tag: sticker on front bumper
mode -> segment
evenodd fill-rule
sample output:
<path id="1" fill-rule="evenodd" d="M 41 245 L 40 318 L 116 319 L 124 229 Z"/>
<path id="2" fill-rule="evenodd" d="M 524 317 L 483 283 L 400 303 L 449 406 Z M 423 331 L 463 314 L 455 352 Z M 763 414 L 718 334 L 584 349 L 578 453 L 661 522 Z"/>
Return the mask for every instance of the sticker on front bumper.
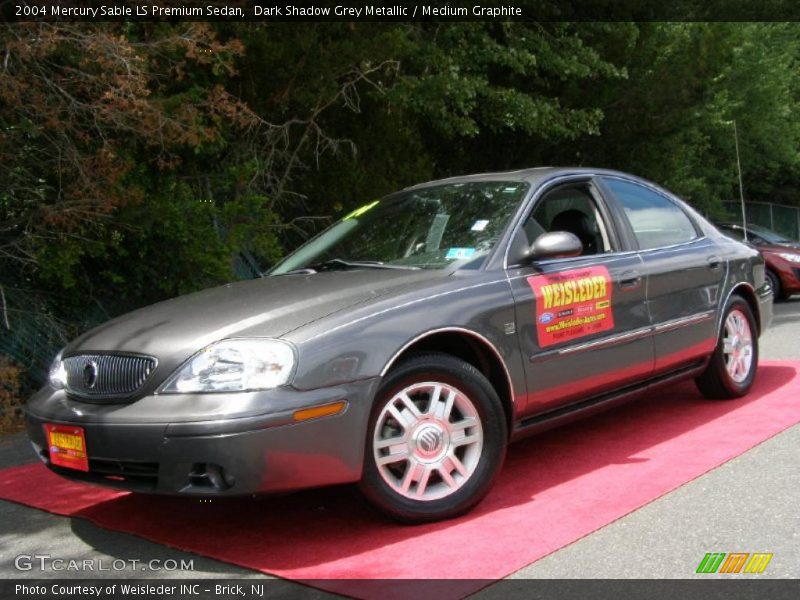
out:
<path id="1" fill-rule="evenodd" d="M 53 424 L 44 424 L 51 464 L 67 468 L 88 472 L 89 468 L 84 431 L 82 427 Z"/>

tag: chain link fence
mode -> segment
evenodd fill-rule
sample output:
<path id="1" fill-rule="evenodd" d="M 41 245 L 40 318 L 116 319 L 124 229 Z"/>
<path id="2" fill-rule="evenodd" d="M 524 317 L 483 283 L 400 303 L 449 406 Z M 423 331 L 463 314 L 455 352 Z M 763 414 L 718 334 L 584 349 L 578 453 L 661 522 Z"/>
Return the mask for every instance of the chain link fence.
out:
<path id="1" fill-rule="evenodd" d="M 800 207 L 796 207 L 764 202 L 746 202 L 745 209 L 747 223 L 761 226 L 776 232 L 792 240 L 800 240 Z M 723 203 L 727 212 L 728 220 L 734 222 L 741 222 L 741 204 L 737 201 L 728 201 Z"/>
<path id="2" fill-rule="evenodd" d="M 41 384 L 46 379 L 50 363 L 55 355 L 71 336 L 68 326 L 47 313 L 37 309 L 37 305 L 31 297 L 24 292 L 0 286 L 2 301 L 0 320 L 0 359 L 10 360 L 25 371 L 32 384 Z"/>

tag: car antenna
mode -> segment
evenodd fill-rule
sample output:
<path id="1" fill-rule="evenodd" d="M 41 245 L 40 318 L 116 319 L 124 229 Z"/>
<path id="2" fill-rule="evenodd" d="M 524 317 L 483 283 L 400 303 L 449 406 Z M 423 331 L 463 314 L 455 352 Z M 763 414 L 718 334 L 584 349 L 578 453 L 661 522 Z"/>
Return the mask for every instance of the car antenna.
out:
<path id="1" fill-rule="evenodd" d="M 735 118 L 733 121 L 735 147 L 739 184 L 740 198 L 744 241 L 747 242 L 748 238 L 746 217 L 745 202 L 743 188 L 743 182 L 738 140 L 738 132 Z"/>

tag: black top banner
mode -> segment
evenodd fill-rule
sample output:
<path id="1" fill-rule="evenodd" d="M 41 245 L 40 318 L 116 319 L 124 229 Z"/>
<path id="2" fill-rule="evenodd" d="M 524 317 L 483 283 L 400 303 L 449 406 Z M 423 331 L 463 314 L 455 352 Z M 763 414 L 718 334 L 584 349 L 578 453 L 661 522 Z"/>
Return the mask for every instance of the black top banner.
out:
<path id="1" fill-rule="evenodd" d="M 478 0 L 414 1 L 396 0 L 392 2 L 370 1 L 307 1 L 227 0 L 186 1 L 166 0 L 142 1 L 110 0 L 0 0 L 0 20 L 7 22 L 37 22 L 167 21 L 292 22 L 357 21 L 374 22 L 445 21 L 536 21 L 540 22 L 577 21 L 800 21 L 800 3 L 796 0 L 666 0 Z"/>

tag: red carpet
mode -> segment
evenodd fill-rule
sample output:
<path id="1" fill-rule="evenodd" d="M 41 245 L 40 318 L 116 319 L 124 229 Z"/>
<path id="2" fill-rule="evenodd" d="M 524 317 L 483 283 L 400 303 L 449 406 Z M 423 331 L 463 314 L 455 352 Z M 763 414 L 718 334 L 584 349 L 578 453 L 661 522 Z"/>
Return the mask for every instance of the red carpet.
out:
<path id="1" fill-rule="evenodd" d="M 511 446 L 500 482 L 476 511 L 455 521 L 409 528 L 385 522 L 371 511 L 350 487 L 314 491 L 276 498 L 234 499 L 204 503 L 181 498 L 137 496 L 66 482 L 38 464 L 0 470 L 0 497 L 59 514 L 88 519 L 104 528 L 128 532 L 167 545 L 283 577 L 299 580 L 424 578 L 496 580 L 596 530 L 706 472 L 800 421 L 798 362 L 764 362 L 753 392 L 744 399 L 726 402 L 704 401 L 691 383 L 671 387 L 648 398 Z M 396 583 L 387 587 L 376 581 L 354 592 L 331 581 L 306 583 L 368 597 L 400 595 Z M 487 581 L 460 582 L 457 596 L 481 588 Z"/>

